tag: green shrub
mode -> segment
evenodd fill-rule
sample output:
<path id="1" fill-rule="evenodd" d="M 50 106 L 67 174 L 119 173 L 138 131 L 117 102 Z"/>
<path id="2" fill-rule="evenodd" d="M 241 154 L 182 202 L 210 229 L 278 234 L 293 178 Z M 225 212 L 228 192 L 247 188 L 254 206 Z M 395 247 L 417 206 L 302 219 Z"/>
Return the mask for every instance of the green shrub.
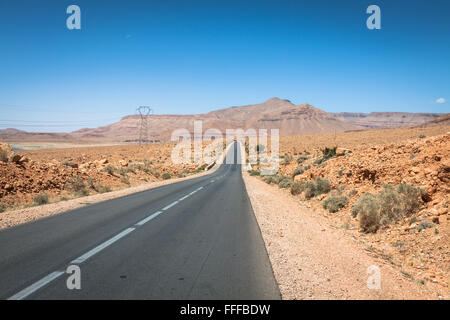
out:
<path id="1" fill-rule="evenodd" d="M 338 176 L 341 177 L 343 173 L 346 169 L 347 168 L 341 168 L 338 172 Z"/>
<path id="2" fill-rule="evenodd" d="M 421 134 L 420 133 L 419 138 L 424 139 L 422 138 L 426 138 L 426 135 L 425 134 Z"/>
<path id="3" fill-rule="evenodd" d="M 36 195 L 33 200 L 34 205 L 43 205 L 48 203 L 49 202 L 49 198 L 47 194 L 38 194 L 40 195 Z"/>
<path id="4" fill-rule="evenodd" d="M 286 177 L 282 179 L 281 180 L 279 183 L 279 187 L 282 188 L 287 188 L 291 187 L 291 186 L 293 183 L 292 179 L 291 179 L 287 177 Z"/>
<path id="5" fill-rule="evenodd" d="M 330 148 L 326 147 L 326 148 L 322 150 L 323 156 L 324 159 L 328 159 L 333 157 L 337 155 L 336 154 L 337 147 L 335 146 L 336 147 Z"/>
<path id="6" fill-rule="evenodd" d="M 256 170 L 250 170 L 248 171 L 251 176 L 260 176 L 260 171 Z"/>
<path id="7" fill-rule="evenodd" d="M 299 155 L 297 159 L 297 163 L 301 164 L 303 162 L 309 158 L 308 156 L 304 155 Z"/>
<path id="8" fill-rule="evenodd" d="M 300 194 L 304 191 L 305 185 L 305 183 L 303 182 L 294 182 L 291 186 L 291 187 L 290 191 L 292 195 L 296 195 Z"/>
<path id="9" fill-rule="evenodd" d="M 5 210 L 5 209 L 4 205 L 0 204 L 0 213 L 4 212 Z"/>
<path id="10" fill-rule="evenodd" d="M 168 173 L 163 173 L 162 178 L 164 180 L 171 179 L 171 175 Z"/>
<path id="11" fill-rule="evenodd" d="M 304 194 L 306 199 L 310 199 L 314 197 L 316 194 L 316 186 L 313 181 L 307 181 L 305 185 L 305 189 L 304 190 L 305 194 Z"/>
<path id="12" fill-rule="evenodd" d="M 294 178 L 296 176 L 304 173 L 304 170 L 302 166 L 300 164 L 294 171 L 292 174 L 292 178 Z"/>
<path id="13" fill-rule="evenodd" d="M 322 204 L 324 209 L 328 210 L 329 212 L 334 213 L 338 211 L 347 205 L 348 201 L 349 200 L 345 197 L 341 196 L 337 197 L 329 197 L 324 200 Z"/>

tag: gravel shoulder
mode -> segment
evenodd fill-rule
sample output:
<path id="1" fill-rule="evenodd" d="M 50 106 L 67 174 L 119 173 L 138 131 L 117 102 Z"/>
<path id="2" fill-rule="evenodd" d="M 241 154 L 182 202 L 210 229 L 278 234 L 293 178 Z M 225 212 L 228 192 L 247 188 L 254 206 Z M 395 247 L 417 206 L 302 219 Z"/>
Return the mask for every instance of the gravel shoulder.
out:
<path id="1" fill-rule="evenodd" d="M 348 234 L 345 229 L 336 228 L 326 218 L 311 210 L 302 206 L 291 196 L 277 187 L 271 186 L 256 178 L 250 176 L 244 171 L 243 176 L 247 191 L 261 231 L 283 299 L 437 299 L 449 296 L 431 284 L 423 285 L 409 279 L 406 275 L 372 252 L 365 250 L 362 244 Z M 377 266 L 380 271 L 380 289 L 369 289 L 367 284 L 370 277 L 374 275 L 374 271 L 367 270 L 371 266 Z"/>

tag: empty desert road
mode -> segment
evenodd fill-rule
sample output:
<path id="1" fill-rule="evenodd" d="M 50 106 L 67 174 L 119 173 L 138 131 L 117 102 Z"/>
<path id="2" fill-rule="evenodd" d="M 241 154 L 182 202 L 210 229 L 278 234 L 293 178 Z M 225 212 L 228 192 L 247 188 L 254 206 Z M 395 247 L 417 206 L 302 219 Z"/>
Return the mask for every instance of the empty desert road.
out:
<path id="1" fill-rule="evenodd" d="M 0 298 L 5 299 L 281 299 L 280 292 L 272 271 L 271 264 L 242 179 L 241 167 L 235 160 L 234 164 L 224 164 L 212 174 L 103 202 L 0 231 Z M 69 265 L 79 266 L 81 271 L 81 289 L 68 290 L 66 283 L 70 275 L 66 271 Z M 236 142 L 227 155 L 231 160 L 240 157 Z"/>

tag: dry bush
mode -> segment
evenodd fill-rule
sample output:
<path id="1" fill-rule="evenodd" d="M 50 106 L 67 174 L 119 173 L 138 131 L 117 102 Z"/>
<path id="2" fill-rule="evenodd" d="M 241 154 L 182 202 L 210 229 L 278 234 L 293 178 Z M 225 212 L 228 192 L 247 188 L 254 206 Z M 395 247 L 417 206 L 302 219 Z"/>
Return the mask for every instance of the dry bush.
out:
<path id="1" fill-rule="evenodd" d="M 77 176 L 73 176 L 67 181 L 65 185 L 65 189 L 69 190 L 76 195 L 81 196 L 85 196 L 89 194 L 89 192 L 86 188 L 86 185 L 81 177 Z"/>
<path id="2" fill-rule="evenodd" d="M 120 181 L 124 184 L 130 185 L 130 181 L 128 176 L 126 175 L 125 175 L 121 177 Z"/>
<path id="3" fill-rule="evenodd" d="M 304 173 L 304 170 L 302 166 L 300 165 L 293 171 L 292 176 L 293 179 L 296 176 Z"/>
<path id="4" fill-rule="evenodd" d="M 338 211 L 347 205 L 348 201 L 348 198 L 343 196 L 338 196 L 340 197 L 329 197 L 324 200 L 322 204 L 324 209 L 328 210 L 329 212 L 334 213 Z"/>
<path id="5" fill-rule="evenodd" d="M 329 181 L 327 179 L 318 177 L 315 181 L 307 181 L 305 187 L 305 197 L 306 199 L 310 199 L 321 194 L 323 194 L 328 193 L 331 189 L 331 185 Z"/>
<path id="6" fill-rule="evenodd" d="M 301 164 L 303 162 L 309 158 L 308 156 L 304 155 L 299 155 L 297 159 L 297 163 Z"/>
<path id="7" fill-rule="evenodd" d="M 36 205 L 41 205 L 48 204 L 49 202 L 49 198 L 47 194 L 40 194 L 36 196 L 35 196 L 33 200 L 33 204 Z"/>
<path id="8" fill-rule="evenodd" d="M 110 175 L 114 175 L 114 174 L 116 170 L 112 165 L 107 165 L 103 170 L 103 172 L 105 172 L 109 174 Z"/>
<path id="9" fill-rule="evenodd" d="M 292 179 L 291 179 L 287 177 L 283 177 L 280 181 L 279 183 L 279 187 L 282 188 L 287 188 L 291 187 L 291 186 L 293 183 Z"/>
<path id="10" fill-rule="evenodd" d="M 250 175 L 251 176 L 260 176 L 260 171 L 256 170 L 250 170 L 248 171 Z"/>
<path id="11" fill-rule="evenodd" d="M 358 200 L 357 204 L 353 207 L 352 212 L 353 217 L 359 216 L 361 229 L 365 232 L 375 232 L 381 227 L 389 224 L 405 217 L 419 210 L 422 203 L 422 192 L 420 188 L 405 184 L 401 184 L 396 188 L 390 185 L 385 185 L 381 191 L 377 194 L 365 194 Z"/>
<path id="12" fill-rule="evenodd" d="M 0 213 L 4 212 L 5 209 L 3 205 L 1 203 L 0 205 Z"/>
<path id="13" fill-rule="evenodd" d="M 8 162 L 8 154 L 6 150 L 0 150 L 0 161 L 4 162 Z"/>
<path id="14" fill-rule="evenodd" d="M 380 226 L 379 216 L 378 211 L 379 213 L 379 204 L 377 199 L 375 195 L 368 193 L 362 195 L 355 206 L 353 207 L 352 212 L 353 217 L 359 216 L 359 223 L 362 231 L 367 232 L 376 232 Z"/>
<path id="15" fill-rule="evenodd" d="M 305 187 L 305 183 L 302 181 L 298 182 L 294 182 L 291 186 L 291 187 L 290 191 L 292 195 L 296 195 L 300 194 L 304 191 Z"/>

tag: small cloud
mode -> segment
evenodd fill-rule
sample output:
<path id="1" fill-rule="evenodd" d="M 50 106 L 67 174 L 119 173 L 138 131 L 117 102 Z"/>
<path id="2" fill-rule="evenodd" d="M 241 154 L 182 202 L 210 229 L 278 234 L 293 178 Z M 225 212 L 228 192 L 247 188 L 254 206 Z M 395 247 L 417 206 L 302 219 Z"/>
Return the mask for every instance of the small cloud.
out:
<path id="1" fill-rule="evenodd" d="M 445 103 L 447 101 L 443 98 L 440 98 L 435 101 L 435 102 L 439 104 Z"/>

